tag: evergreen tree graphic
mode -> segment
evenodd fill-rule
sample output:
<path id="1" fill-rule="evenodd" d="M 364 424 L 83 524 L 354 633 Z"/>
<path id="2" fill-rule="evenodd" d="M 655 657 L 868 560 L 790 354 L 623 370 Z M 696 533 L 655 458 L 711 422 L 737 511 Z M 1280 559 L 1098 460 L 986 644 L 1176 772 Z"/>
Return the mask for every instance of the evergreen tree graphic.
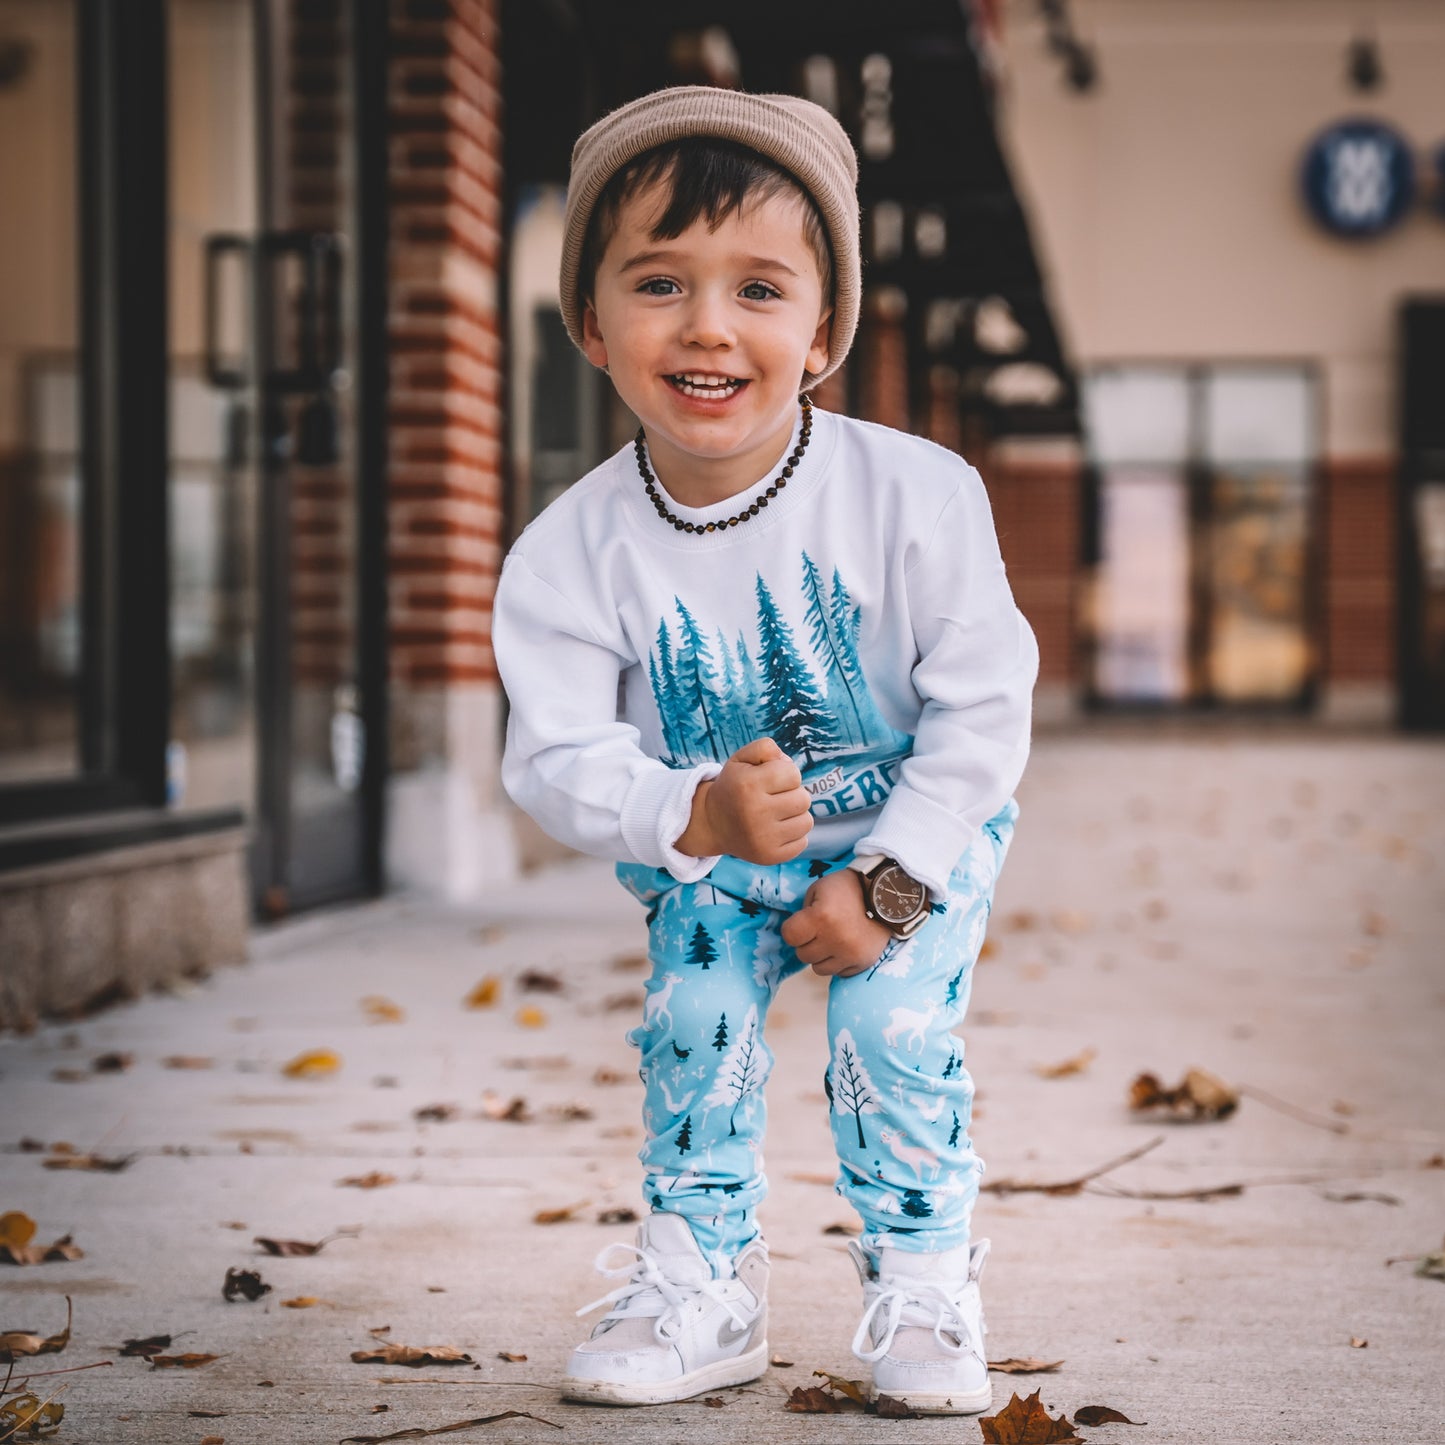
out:
<path id="1" fill-rule="evenodd" d="M 755 1004 L 750 1006 L 728 1052 L 720 1064 L 713 1088 L 704 1101 L 706 1108 L 731 1106 L 729 1136 L 736 1136 L 736 1111 L 743 1098 L 760 1087 L 763 1081 L 763 1062 L 758 1037 L 758 1010 Z"/>
<path id="2" fill-rule="evenodd" d="M 763 905 L 755 900 L 748 898 L 738 900 L 739 912 L 746 917 L 755 917 L 763 913 Z"/>
<path id="3" fill-rule="evenodd" d="M 715 1050 L 720 1052 L 726 1048 L 728 1041 L 728 1035 L 726 1013 L 722 1012 L 712 1044 Z"/>
<path id="4" fill-rule="evenodd" d="M 942 1074 L 942 1078 L 946 1080 L 953 1077 L 958 1071 L 960 1064 L 960 1059 L 957 1052 L 951 1052 Z"/>
<path id="5" fill-rule="evenodd" d="M 698 965 L 703 969 L 709 969 L 710 965 L 718 956 L 711 937 L 703 924 L 698 921 L 690 941 L 686 960 L 689 964 Z"/>
<path id="6" fill-rule="evenodd" d="M 685 756 L 687 749 L 687 732 L 683 711 L 678 699 L 678 690 L 673 661 L 671 639 L 665 619 L 659 621 L 657 637 L 657 654 L 650 662 L 650 679 L 661 722 L 664 744 L 675 759 Z"/>
<path id="7" fill-rule="evenodd" d="M 867 1147 L 861 1119 L 863 1114 L 881 1112 L 877 1101 L 873 1083 L 857 1053 L 856 1045 L 850 1031 L 846 1028 L 840 1030 L 836 1037 L 833 1063 L 832 1108 L 836 1113 L 853 1113 L 856 1122 L 859 1148 Z"/>
<path id="8" fill-rule="evenodd" d="M 689 1113 L 685 1118 L 678 1135 L 676 1143 L 677 1153 L 682 1154 L 688 1153 L 692 1146 L 692 1124 L 691 1117 Z"/>
<path id="9" fill-rule="evenodd" d="M 739 632 L 736 647 L 738 690 L 737 699 L 741 714 L 745 716 L 747 736 L 746 741 L 750 741 L 756 734 L 755 716 L 758 700 L 758 686 L 756 666 L 749 652 L 746 637 Z"/>
<path id="10" fill-rule="evenodd" d="M 907 1189 L 904 1193 L 904 1198 L 901 1208 L 903 1214 L 915 1218 L 925 1218 L 933 1215 L 933 1209 L 919 1189 Z"/>
<path id="11" fill-rule="evenodd" d="M 808 766 L 837 742 L 834 720 L 829 716 L 813 676 L 798 651 L 790 626 L 780 613 L 760 573 L 756 581 L 761 668 L 763 688 L 760 704 L 762 733 L 773 738 L 784 753 Z"/>
<path id="12" fill-rule="evenodd" d="M 961 1122 L 955 1110 L 952 1114 L 952 1128 L 947 1143 L 948 1147 L 952 1148 L 957 1146 L 961 1128 Z"/>
<path id="13" fill-rule="evenodd" d="M 804 595 L 807 602 L 805 618 L 810 630 L 810 644 L 815 658 L 821 662 L 827 699 L 830 709 L 846 729 L 849 741 L 866 742 L 867 731 L 855 688 L 855 676 L 850 676 L 849 659 L 856 663 L 856 649 L 850 650 L 850 632 L 837 630 L 831 602 L 825 597 L 825 586 L 819 570 L 807 553 L 803 552 Z M 843 584 L 835 568 L 835 590 Z"/>
<path id="14" fill-rule="evenodd" d="M 697 738 L 698 749 L 720 762 L 729 755 L 715 723 L 714 713 L 720 712 L 716 669 L 706 639 L 694 618 L 680 598 L 674 599 L 681 622 L 681 639 L 676 658 L 677 696 Z"/>

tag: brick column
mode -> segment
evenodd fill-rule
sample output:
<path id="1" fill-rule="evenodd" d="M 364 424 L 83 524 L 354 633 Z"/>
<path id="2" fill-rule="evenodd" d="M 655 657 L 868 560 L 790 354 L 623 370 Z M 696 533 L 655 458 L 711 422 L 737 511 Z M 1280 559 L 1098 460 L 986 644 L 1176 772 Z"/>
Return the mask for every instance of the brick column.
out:
<path id="1" fill-rule="evenodd" d="M 497 307 L 501 250 L 501 132 L 499 0 L 392 0 L 390 308 L 390 667 L 393 741 L 387 849 L 390 880 L 459 899 L 515 869 L 515 855 L 498 782 L 500 694 L 491 647 L 491 605 L 502 555 L 501 344 Z"/>

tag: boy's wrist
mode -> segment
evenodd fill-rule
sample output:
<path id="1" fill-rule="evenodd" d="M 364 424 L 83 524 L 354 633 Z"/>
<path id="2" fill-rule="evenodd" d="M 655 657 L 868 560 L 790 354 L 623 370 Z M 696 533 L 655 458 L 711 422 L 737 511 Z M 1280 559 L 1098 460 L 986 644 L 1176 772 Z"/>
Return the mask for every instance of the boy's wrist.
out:
<path id="1" fill-rule="evenodd" d="M 707 796 L 712 786 L 712 779 L 704 779 L 697 787 L 693 795 L 690 818 L 686 827 L 673 846 L 680 852 L 691 857 L 706 858 L 718 855 L 722 850 L 716 846 L 716 839 L 708 817 L 707 808 Z"/>

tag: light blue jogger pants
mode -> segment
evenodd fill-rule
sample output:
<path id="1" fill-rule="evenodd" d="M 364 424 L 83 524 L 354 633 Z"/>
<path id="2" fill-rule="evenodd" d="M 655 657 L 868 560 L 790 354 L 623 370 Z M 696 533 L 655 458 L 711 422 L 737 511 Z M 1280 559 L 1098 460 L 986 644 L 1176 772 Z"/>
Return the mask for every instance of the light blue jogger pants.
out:
<path id="1" fill-rule="evenodd" d="M 648 907 L 651 969 L 642 1022 L 627 1038 L 641 1052 L 646 1142 L 640 1153 L 651 1208 L 685 1216 L 717 1273 L 757 1234 L 756 1211 L 766 1192 L 761 1153 L 765 1119 L 763 1088 L 774 1060 L 763 1035 L 767 1012 L 781 982 L 804 968 L 779 932 L 816 877 L 846 865 L 847 857 L 760 867 L 727 857 L 699 884 L 679 884 L 667 871 L 625 863 L 616 870 L 623 885 Z M 963 1064 L 964 1044 L 953 1034 L 965 1013 L 999 871 L 1011 839 L 1018 808 L 1012 801 L 983 828 L 952 874 L 948 896 L 935 901 L 933 915 L 910 940 L 893 942 L 872 970 L 830 981 L 827 1024 L 831 1055 L 824 1082 L 840 1169 L 836 1190 L 858 1210 L 868 1243 L 924 1252 L 965 1244 L 983 1166 L 968 1136 L 974 1085 Z"/>

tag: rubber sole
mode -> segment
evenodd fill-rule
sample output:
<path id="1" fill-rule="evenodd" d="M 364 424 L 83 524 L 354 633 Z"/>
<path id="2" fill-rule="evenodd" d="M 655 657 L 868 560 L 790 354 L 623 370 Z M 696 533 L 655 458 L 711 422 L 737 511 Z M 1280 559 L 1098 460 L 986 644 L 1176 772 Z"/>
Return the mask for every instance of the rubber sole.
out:
<path id="1" fill-rule="evenodd" d="M 874 1386 L 873 1395 L 884 1393 L 901 1402 L 920 1414 L 965 1415 L 982 1413 L 992 1407 L 992 1384 L 971 1392 L 929 1393 L 894 1391 L 880 1391 Z"/>
<path id="2" fill-rule="evenodd" d="M 623 1406 L 639 1406 L 679 1402 L 709 1391 L 747 1383 L 760 1377 L 767 1369 L 769 1358 L 768 1345 L 766 1340 L 743 1355 L 715 1362 L 672 1380 L 651 1382 L 619 1382 L 566 1376 L 563 1381 L 562 1398 L 576 1403 Z"/>

